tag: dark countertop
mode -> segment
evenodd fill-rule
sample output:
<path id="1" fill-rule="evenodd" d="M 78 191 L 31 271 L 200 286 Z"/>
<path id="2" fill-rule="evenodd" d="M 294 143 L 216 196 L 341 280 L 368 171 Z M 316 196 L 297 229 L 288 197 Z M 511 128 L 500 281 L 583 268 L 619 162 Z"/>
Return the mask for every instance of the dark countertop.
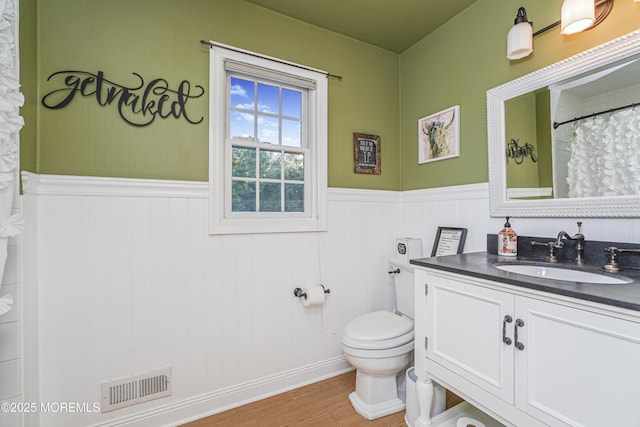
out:
<path id="1" fill-rule="evenodd" d="M 640 270 L 626 270 L 616 273 L 608 273 L 599 266 L 578 267 L 565 263 L 549 264 L 536 259 L 521 256 L 515 257 L 500 257 L 496 254 L 485 252 L 472 253 L 428 258 L 412 259 L 410 263 L 418 266 L 460 274 L 507 284 L 551 293 L 633 310 L 640 311 Z M 561 281 L 527 276 L 500 270 L 492 266 L 497 263 L 508 264 L 522 264 L 545 265 L 551 267 L 560 267 L 581 270 L 616 277 L 623 276 L 634 281 L 624 284 L 599 284 Z"/>

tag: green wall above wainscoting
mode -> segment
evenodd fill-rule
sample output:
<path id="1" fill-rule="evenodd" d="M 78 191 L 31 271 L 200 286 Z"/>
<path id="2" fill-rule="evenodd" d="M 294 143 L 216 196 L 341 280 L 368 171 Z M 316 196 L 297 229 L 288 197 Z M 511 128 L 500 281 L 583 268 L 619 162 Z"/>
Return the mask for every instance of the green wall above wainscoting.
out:
<path id="1" fill-rule="evenodd" d="M 561 36 L 557 28 L 535 38 L 533 56 L 512 62 L 505 58 L 506 36 L 519 6 L 525 6 L 536 30 L 559 19 L 561 0 L 525 0 L 517 4 L 509 0 L 480 0 L 399 55 L 281 15 L 241 0 L 122 0 L 100 1 L 62 0 L 20 0 L 21 79 L 26 100 L 22 113 L 26 123 L 21 134 L 21 169 L 47 174 L 106 176 L 206 181 L 208 177 L 208 96 L 209 50 L 199 40 L 214 40 L 342 75 L 344 79 L 329 79 L 329 185 L 333 187 L 403 190 L 487 182 L 486 90 L 639 28 L 640 4 L 627 0 L 617 0 L 608 19 L 593 30 L 571 36 Z M 198 125 L 187 122 L 184 117 L 157 119 L 151 126 L 137 127 L 124 122 L 115 105 L 100 106 L 94 97 L 76 97 L 67 107 L 55 110 L 42 107 L 42 96 L 60 87 L 60 80 L 46 81 L 51 74 L 67 69 L 94 73 L 103 72 L 106 79 L 123 84 L 137 84 L 136 72 L 146 81 L 162 78 L 174 89 L 182 80 L 204 87 L 204 97 L 190 99 L 185 107 L 191 119 L 204 118 Z M 417 164 L 418 119 L 455 105 L 460 105 L 460 157 L 423 164 Z M 357 174 L 353 172 L 353 131 L 381 136 L 382 175 Z"/>
<path id="2" fill-rule="evenodd" d="M 401 54 L 401 124 L 401 189 L 405 190 L 486 182 L 488 177 L 486 106 L 486 94 L 487 90 L 640 28 L 640 4 L 629 0 L 616 0 L 609 17 L 597 27 L 585 32 L 569 36 L 561 36 L 557 27 L 534 38 L 534 53 L 528 57 L 515 61 L 506 60 L 506 35 L 514 21 L 518 7 L 524 6 L 535 31 L 559 20 L 562 0 L 524 0 L 516 3 L 511 0 L 479 0 L 425 38 Z M 423 164 L 417 162 L 418 120 L 454 105 L 460 105 L 460 157 Z"/>
<path id="3" fill-rule="evenodd" d="M 21 27 L 33 35 L 21 45 L 24 92 L 31 97 L 38 91 L 38 99 L 27 101 L 37 108 L 22 110 L 27 123 L 22 140 L 27 155 L 22 158 L 22 169 L 48 174 L 85 175 L 206 181 L 208 177 L 208 148 L 209 50 L 200 40 L 213 40 L 342 75 L 344 80 L 329 78 L 329 186 L 396 190 L 399 186 L 399 58 L 396 54 L 284 16 L 241 0 L 120 0 L 98 1 L 58 0 L 20 0 L 24 11 L 38 10 L 21 16 Z M 75 97 L 66 107 L 56 110 L 44 108 L 40 102 L 45 94 L 60 87 L 62 78 L 46 80 L 51 74 L 63 70 L 77 70 L 95 73 L 102 71 L 106 79 L 125 85 L 134 85 L 140 81 L 132 74 L 137 72 L 146 82 L 162 77 L 174 90 L 183 79 L 205 88 L 205 96 L 187 101 L 186 108 L 191 118 L 205 117 L 201 124 L 194 125 L 181 118 L 156 119 L 150 126 L 138 127 L 126 123 L 119 115 L 116 103 L 106 106 L 99 105 L 95 97 Z M 382 175 L 356 175 L 353 171 L 353 132 L 371 133 L 382 137 Z M 37 82 L 30 80 L 30 70 L 38 69 Z"/>

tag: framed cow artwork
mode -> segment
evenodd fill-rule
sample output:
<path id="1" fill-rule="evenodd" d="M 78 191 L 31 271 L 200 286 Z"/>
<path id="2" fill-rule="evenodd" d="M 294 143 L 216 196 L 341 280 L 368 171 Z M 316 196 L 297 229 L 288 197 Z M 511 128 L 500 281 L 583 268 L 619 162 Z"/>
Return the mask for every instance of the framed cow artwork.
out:
<path id="1" fill-rule="evenodd" d="M 460 156 L 460 106 L 457 105 L 418 120 L 419 150 L 418 161 L 421 164 Z"/>

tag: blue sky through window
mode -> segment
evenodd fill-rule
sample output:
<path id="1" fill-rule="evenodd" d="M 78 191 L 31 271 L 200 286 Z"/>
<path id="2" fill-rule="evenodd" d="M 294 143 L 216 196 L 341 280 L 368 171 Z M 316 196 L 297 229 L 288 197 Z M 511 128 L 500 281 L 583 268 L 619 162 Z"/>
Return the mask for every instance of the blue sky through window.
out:
<path id="1" fill-rule="evenodd" d="M 300 91 L 284 88 L 277 85 L 262 83 L 231 76 L 230 85 L 230 138 L 247 138 L 252 140 L 277 145 L 301 147 L 302 94 Z"/>
<path id="2" fill-rule="evenodd" d="M 275 86 L 258 83 L 258 111 L 268 113 L 275 114 L 279 114 L 279 88 Z"/>
<path id="3" fill-rule="evenodd" d="M 301 117 L 301 92 L 287 89 L 283 87 L 282 96 L 282 100 L 283 108 L 282 115 L 285 116 L 300 119 Z"/>
<path id="4" fill-rule="evenodd" d="M 257 130 L 258 134 L 258 141 L 261 142 L 273 144 L 279 144 L 280 139 L 279 136 L 279 121 L 277 117 L 263 116 L 265 115 L 258 115 L 258 126 Z"/>
<path id="5" fill-rule="evenodd" d="M 231 93 L 231 106 L 234 108 L 249 110 L 253 110 L 254 94 L 254 82 L 232 77 L 231 82 L 230 95 Z"/>

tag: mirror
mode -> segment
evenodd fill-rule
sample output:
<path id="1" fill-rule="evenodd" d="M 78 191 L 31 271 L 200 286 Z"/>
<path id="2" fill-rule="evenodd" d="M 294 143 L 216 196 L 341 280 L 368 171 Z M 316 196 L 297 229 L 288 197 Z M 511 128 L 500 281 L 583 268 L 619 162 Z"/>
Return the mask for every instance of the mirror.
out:
<path id="1" fill-rule="evenodd" d="M 492 216 L 537 217 L 640 217 L 640 30 L 634 32 L 487 91 L 490 203 Z"/>

